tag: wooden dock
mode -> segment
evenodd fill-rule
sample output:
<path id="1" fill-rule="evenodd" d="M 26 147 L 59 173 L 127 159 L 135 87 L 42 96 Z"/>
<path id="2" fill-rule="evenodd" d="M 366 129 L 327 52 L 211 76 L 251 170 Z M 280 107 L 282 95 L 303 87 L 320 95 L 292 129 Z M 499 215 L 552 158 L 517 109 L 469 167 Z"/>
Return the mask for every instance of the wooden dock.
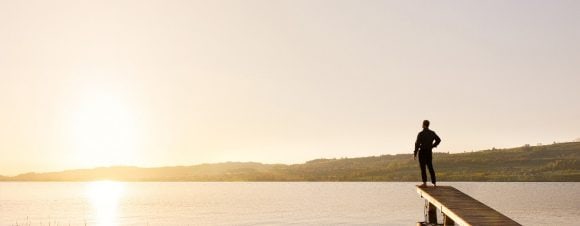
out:
<path id="1" fill-rule="evenodd" d="M 500 225 L 504 226 L 521 225 L 513 220 L 488 206 L 464 193 L 450 186 L 424 187 L 417 186 L 417 192 L 426 200 L 425 211 L 426 222 L 422 225 L 438 225 L 437 220 L 436 209 L 439 209 L 443 215 L 443 225 L 469 225 L 476 226 L 483 225 L 487 226 L 492 225 Z"/>

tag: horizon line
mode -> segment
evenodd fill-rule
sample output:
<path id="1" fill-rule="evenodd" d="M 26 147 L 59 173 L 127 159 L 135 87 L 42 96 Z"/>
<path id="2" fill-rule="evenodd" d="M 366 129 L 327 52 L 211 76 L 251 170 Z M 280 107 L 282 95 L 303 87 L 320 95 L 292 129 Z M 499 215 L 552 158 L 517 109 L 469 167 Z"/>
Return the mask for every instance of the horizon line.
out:
<path id="1" fill-rule="evenodd" d="M 412 153 L 397 153 L 395 154 L 386 154 L 369 156 L 349 157 L 320 158 L 317 158 L 297 163 L 270 163 L 266 162 L 246 161 L 228 161 L 214 162 L 194 163 L 186 165 L 176 165 L 154 166 L 123 165 L 118 165 L 98 166 L 82 168 L 67 169 L 50 171 L 44 171 L 40 172 L 32 171 L 20 173 L 12 175 L 8 175 L 0 174 L 0 177 L 6 177 L 10 178 L 28 174 L 59 173 L 63 172 L 81 170 L 91 170 L 105 168 L 119 168 L 124 167 L 148 169 L 157 168 L 183 167 L 187 167 L 211 164 L 239 163 L 254 163 L 266 165 L 286 165 L 305 164 L 311 161 L 320 160 L 328 160 L 347 159 L 364 158 L 385 156 L 408 155 L 412 155 Z M 529 147 L 534 147 L 548 145 L 571 143 L 579 143 L 580 141 L 573 140 L 573 141 L 560 142 L 556 142 L 548 144 L 539 143 L 535 145 L 525 144 L 521 146 L 517 146 L 504 148 L 497 148 L 495 147 L 488 149 L 475 150 L 459 152 L 441 151 L 434 151 L 434 153 L 447 154 L 458 154 L 478 152 L 493 150 L 499 150 L 519 148 L 528 146 Z"/>

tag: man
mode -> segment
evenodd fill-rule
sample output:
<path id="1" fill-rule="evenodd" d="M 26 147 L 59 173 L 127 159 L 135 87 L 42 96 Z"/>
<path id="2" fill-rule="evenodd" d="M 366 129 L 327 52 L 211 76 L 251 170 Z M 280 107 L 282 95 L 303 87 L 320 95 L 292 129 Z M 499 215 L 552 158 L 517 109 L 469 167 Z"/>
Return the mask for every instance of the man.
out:
<path id="1" fill-rule="evenodd" d="M 429 129 L 430 122 L 428 120 L 424 120 L 422 125 L 423 129 L 418 135 L 415 145 L 414 156 L 414 160 L 416 160 L 418 152 L 419 156 L 419 163 L 421 171 L 422 183 L 421 187 L 426 187 L 427 176 L 426 175 L 426 167 L 428 167 L 430 174 L 431 180 L 435 188 L 436 186 L 436 180 L 435 173 L 433 168 L 432 159 L 432 149 L 437 147 L 441 141 L 441 140 L 434 131 L 430 130 Z"/>

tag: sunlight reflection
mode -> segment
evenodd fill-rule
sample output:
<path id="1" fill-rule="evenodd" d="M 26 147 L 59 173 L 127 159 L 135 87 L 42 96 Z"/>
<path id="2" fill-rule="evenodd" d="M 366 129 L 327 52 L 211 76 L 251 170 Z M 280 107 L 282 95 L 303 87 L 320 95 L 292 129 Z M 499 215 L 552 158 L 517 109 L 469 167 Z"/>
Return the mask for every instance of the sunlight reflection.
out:
<path id="1" fill-rule="evenodd" d="M 96 219 L 96 224 L 100 226 L 113 226 L 118 224 L 118 215 L 118 204 L 119 200 L 122 196 L 124 191 L 124 184 L 120 182 L 106 181 L 96 181 L 88 184 L 86 190 L 86 195 L 90 202 L 94 210 L 94 214 L 93 215 Z"/>

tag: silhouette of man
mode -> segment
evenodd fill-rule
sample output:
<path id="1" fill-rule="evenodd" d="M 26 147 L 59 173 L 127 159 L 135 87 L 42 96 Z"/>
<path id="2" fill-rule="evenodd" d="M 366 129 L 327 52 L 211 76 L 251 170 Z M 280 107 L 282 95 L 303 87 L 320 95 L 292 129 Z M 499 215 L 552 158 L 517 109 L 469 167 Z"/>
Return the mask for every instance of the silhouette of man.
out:
<path id="1" fill-rule="evenodd" d="M 415 161 L 419 153 L 419 163 L 421 171 L 422 183 L 421 187 L 426 187 L 427 176 L 426 175 L 426 167 L 428 167 L 430 173 L 430 177 L 433 184 L 436 188 L 436 179 L 435 172 L 433 168 L 432 159 L 432 149 L 437 147 L 441 141 L 441 140 L 435 132 L 429 129 L 430 122 L 428 120 L 424 120 L 422 125 L 423 129 L 418 135 L 415 145 L 414 156 Z"/>

